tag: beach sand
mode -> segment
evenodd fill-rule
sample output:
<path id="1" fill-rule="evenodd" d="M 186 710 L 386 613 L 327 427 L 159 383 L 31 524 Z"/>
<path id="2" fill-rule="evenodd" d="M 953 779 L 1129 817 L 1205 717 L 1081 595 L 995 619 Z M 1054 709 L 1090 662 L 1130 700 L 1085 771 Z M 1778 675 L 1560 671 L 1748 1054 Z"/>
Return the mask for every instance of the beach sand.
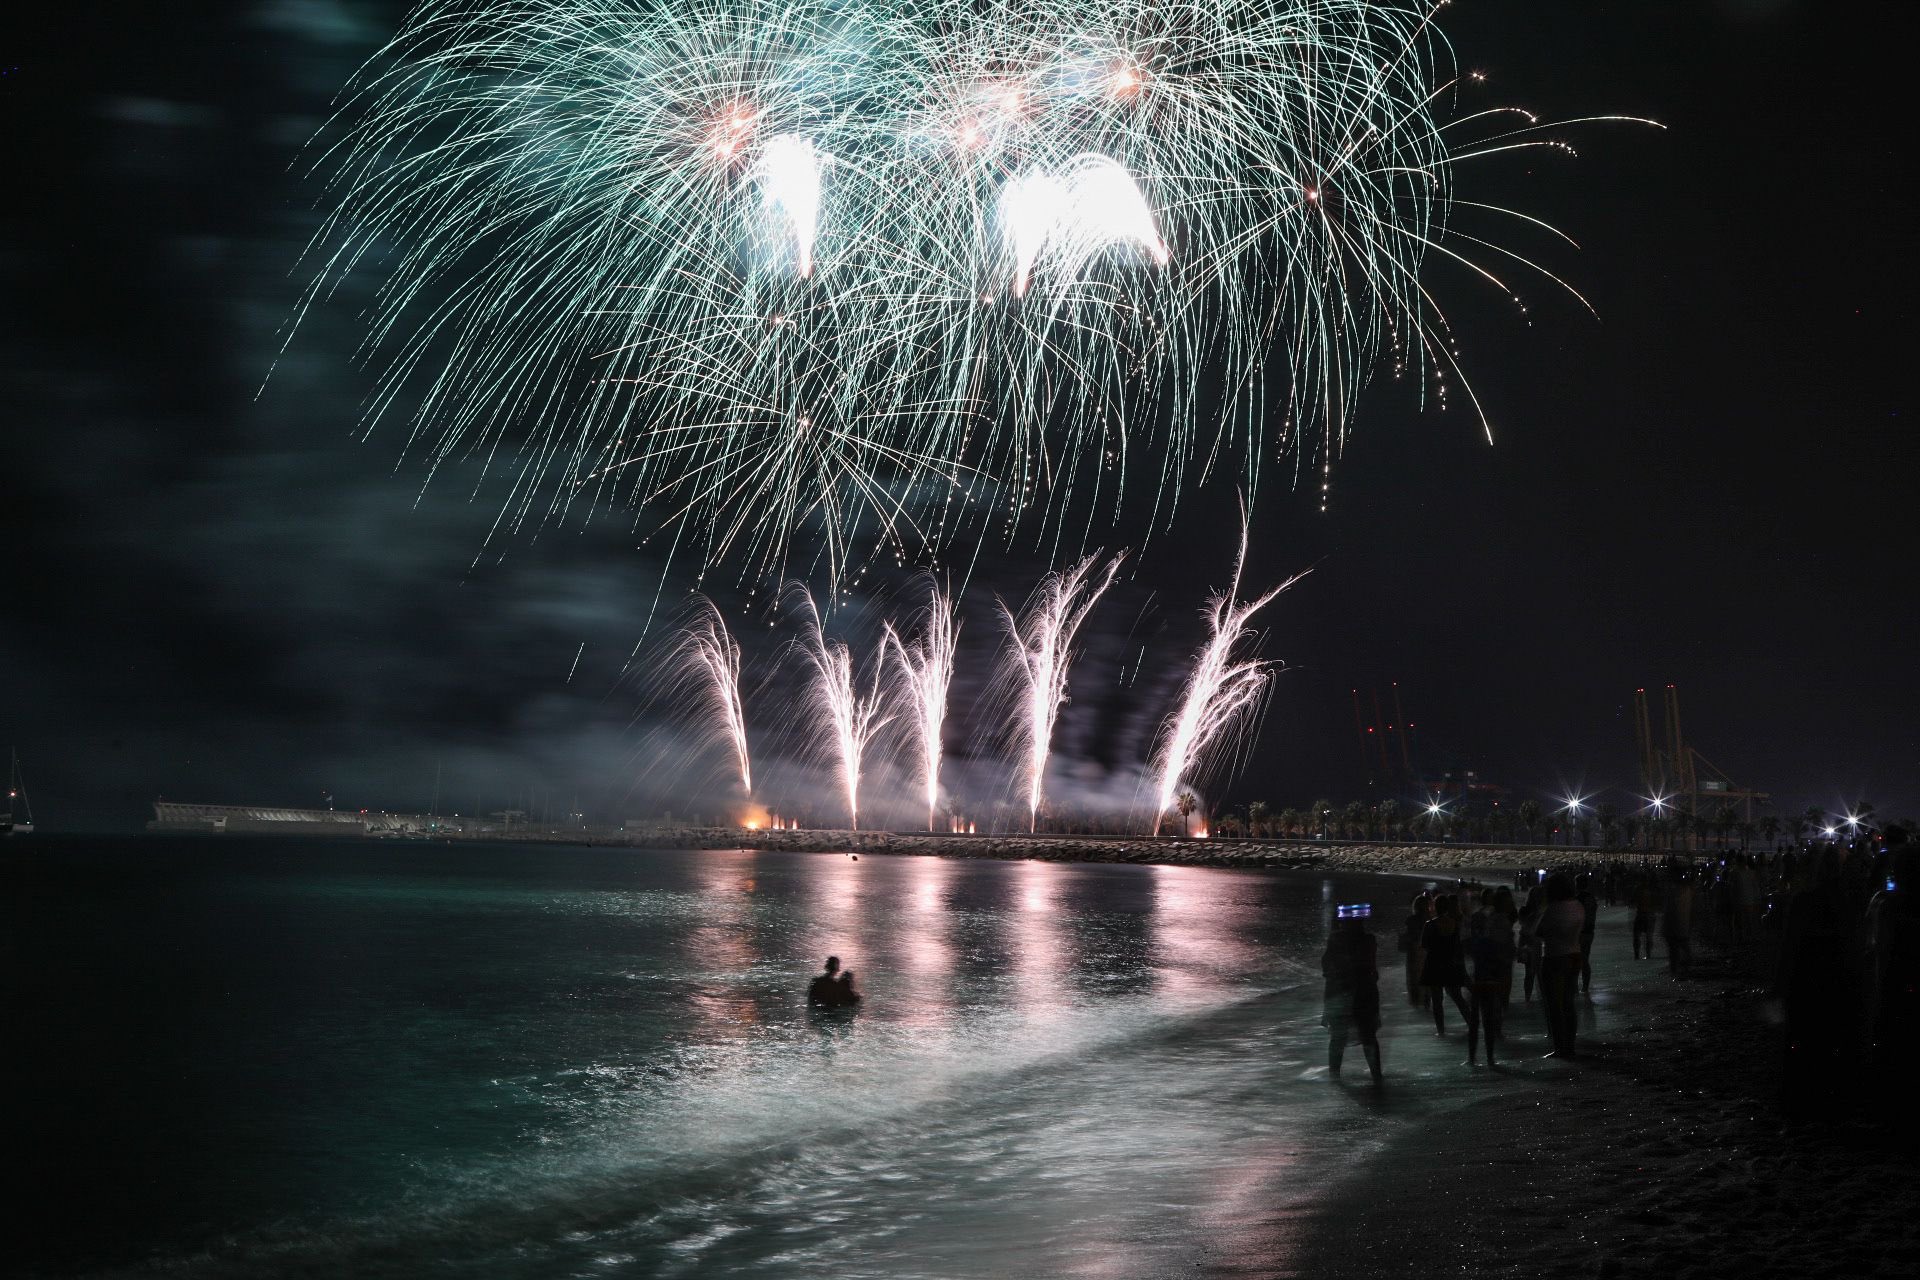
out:
<path id="1" fill-rule="evenodd" d="M 1506 1062 L 1497 1071 L 1464 1067 L 1464 1030 L 1450 1008 L 1448 1038 L 1435 1039 L 1429 1017 L 1407 1006 L 1392 940 L 1395 921 L 1380 922 L 1387 1083 L 1376 1095 L 1351 1050 L 1344 1092 L 1391 1131 L 1387 1141 L 1307 1205 L 1275 1188 L 1273 1213 L 1222 1226 L 1218 1250 L 1198 1270 L 1217 1277 L 1596 1276 L 1722 1277 L 1912 1275 L 1920 1268 L 1920 1169 L 1870 1118 L 1830 1124 L 1789 1124 L 1778 1106 L 1778 1019 L 1753 966 L 1699 945 L 1691 978 L 1673 981 L 1662 960 L 1633 961 L 1626 909 L 1603 909 L 1590 1002 L 1583 1003 L 1579 1060 L 1543 1059 L 1547 1046 L 1539 1005 L 1522 1003 L 1517 969 Z"/>

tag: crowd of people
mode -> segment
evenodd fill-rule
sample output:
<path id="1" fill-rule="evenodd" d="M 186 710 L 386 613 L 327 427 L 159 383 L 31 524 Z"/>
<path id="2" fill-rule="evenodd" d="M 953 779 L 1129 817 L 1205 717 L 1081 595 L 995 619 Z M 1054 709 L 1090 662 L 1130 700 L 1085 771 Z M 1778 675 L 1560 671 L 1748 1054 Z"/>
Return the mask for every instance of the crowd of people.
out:
<path id="1" fill-rule="evenodd" d="M 1448 1004 L 1458 1013 L 1466 1029 L 1468 1065 L 1496 1064 L 1502 1052 L 1516 964 L 1524 970 L 1523 1000 L 1531 1001 L 1538 987 L 1554 1056 L 1576 1056 L 1576 996 L 1591 979 L 1590 951 L 1599 907 L 1586 879 L 1557 873 L 1532 887 L 1523 906 L 1509 887 L 1462 886 L 1455 892 L 1424 891 L 1415 896 L 1398 935 L 1409 1005 L 1431 1014 L 1436 1036 L 1445 1036 Z M 1370 908 L 1360 905 L 1340 908 L 1323 958 L 1330 1071 L 1338 1076 L 1348 1039 L 1359 1037 L 1375 1079 L 1380 1079 L 1377 945 L 1367 927 Z"/>
<path id="2" fill-rule="evenodd" d="M 1816 1116 L 1859 1094 L 1863 1078 L 1889 1094 L 1914 1055 L 1920 1026 L 1920 850 L 1896 827 L 1880 840 L 1807 845 L 1793 850 L 1604 860 L 1571 870 L 1517 873 L 1512 887 L 1459 883 L 1452 891 L 1428 890 L 1415 896 L 1397 935 L 1409 1005 L 1431 1015 L 1436 1035 L 1445 1036 L 1449 1003 L 1467 1027 L 1467 1064 L 1477 1066 L 1483 1045 L 1490 1066 L 1501 1052 L 1517 966 L 1523 1003 L 1539 998 L 1552 1057 L 1577 1057 L 1578 999 L 1591 988 L 1594 937 L 1602 905 L 1630 911 L 1634 961 L 1654 961 L 1657 936 L 1674 979 L 1690 976 L 1696 936 L 1767 982 L 1782 1014 L 1783 1042 L 1782 1093 L 1789 1111 Z M 1338 1075 L 1348 1040 L 1359 1038 L 1376 1081 L 1380 1078 L 1378 959 L 1367 906 L 1340 907 L 1323 958 L 1330 1071 Z"/>

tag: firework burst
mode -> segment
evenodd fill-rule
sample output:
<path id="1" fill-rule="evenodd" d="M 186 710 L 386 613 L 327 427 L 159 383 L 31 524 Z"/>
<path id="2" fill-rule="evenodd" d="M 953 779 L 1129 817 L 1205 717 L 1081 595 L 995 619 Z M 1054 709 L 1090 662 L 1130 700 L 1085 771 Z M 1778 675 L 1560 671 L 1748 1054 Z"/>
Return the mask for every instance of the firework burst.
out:
<path id="1" fill-rule="evenodd" d="M 431 470 L 469 456 L 507 473 L 506 526 L 560 519 L 575 505 L 623 505 L 701 562 L 777 574 L 801 544 L 836 578 L 854 557 L 930 558 L 966 531 L 1064 521 L 1069 508 L 1118 512 L 1125 466 L 1150 470 L 1164 514 L 1196 459 L 1292 453 L 1296 467 L 1331 463 L 1363 384 L 1386 367 L 1438 398 L 1463 382 L 1427 261 L 1456 260 L 1510 295 L 1532 262 L 1450 222 L 1456 211 L 1505 214 L 1454 196 L 1456 169 L 1471 158 L 1563 143 L 1530 115 L 1479 107 L 1425 7 L 1360 0 L 1266 0 L 1173 7 L 1150 0 L 1071 0 L 1040 6 L 929 0 L 863 8 L 832 0 L 428 0 L 358 76 L 312 152 L 331 209 L 308 251 L 313 279 L 293 322 L 361 270 L 375 274 L 364 352 L 379 374 L 364 426 L 399 417 Z"/>

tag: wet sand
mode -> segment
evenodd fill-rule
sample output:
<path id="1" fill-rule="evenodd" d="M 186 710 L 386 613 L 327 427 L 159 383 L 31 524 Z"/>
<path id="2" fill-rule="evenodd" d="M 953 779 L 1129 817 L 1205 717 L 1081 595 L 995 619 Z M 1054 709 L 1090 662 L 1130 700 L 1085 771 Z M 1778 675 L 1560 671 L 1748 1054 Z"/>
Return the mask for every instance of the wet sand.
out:
<path id="1" fill-rule="evenodd" d="M 1682 983 L 1669 979 L 1664 960 L 1633 961 L 1626 910 L 1603 908 L 1591 1001 L 1582 1004 L 1579 1060 L 1569 1063 L 1542 1058 L 1547 1046 L 1539 1007 L 1515 997 L 1508 1017 L 1511 1064 L 1494 1071 L 1464 1067 L 1464 1031 L 1451 1016 L 1448 1038 L 1436 1039 L 1426 1016 L 1408 1007 L 1397 968 L 1382 977 L 1388 1081 L 1377 1097 L 1356 1081 L 1341 1087 L 1391 1132 L 1386 1144 L 1313 1202 L 1224 1226 L 1219 1249 L 1201 1269 L 1216 1277 L 1599 1276 L 1699 1277 L 1909 1275 L 1920 1258 L 1920 1171 L 1869 1124 L 1789 1124 L 1778 1108 L 1774 1018 L 1762 984 L 1728 959 L 1698 945 L 1693 975 Z M 1383 966 L 1400 959 L 1383 922 Z"/>

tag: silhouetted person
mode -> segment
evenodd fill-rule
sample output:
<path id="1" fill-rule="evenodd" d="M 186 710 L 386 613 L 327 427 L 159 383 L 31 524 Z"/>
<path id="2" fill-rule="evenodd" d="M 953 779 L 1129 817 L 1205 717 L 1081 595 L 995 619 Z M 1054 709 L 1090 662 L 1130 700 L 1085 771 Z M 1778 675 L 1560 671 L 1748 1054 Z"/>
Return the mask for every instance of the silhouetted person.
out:
<path id="1" fill-rule="evenodd" d="M 834 1007 L 850 1008 L 858 1004 L 862 998 L 854 983 L 855 975 L 852 970 L 845 970 L 834 985 L 835 992 Z"/>
<path id="2" fill-rule="evenodd" d="M 1422 1007 L 1426 1002 L 1426 994 L 1423 987 L 1424 954 L 1422 948 L 1422 937 L 1425 926 L 1432 915 L 1432 895 L 1425 890 L 1414 897 L 1399 939 L 1399 948 L 1405 955 L 1406 982 L 1409 1001 L 1413 1007 Z"/>
<path id="3" fill-rule="evenodd" d="M 1328 1029 L 1328 1060 L 1330 1076 L 1340 1076 L 1345 1047 L 1350 1035 L 1359 1038 L 1374 1082 L 1382 1080 L 1381 1054 L 1377 1038 L 1380 1016 L 1376 941 L 1366 926 L 1367 907 L 1341 906 L 1321 961 L 1325 980 L 1323 1020 Z"/>
<path id="4" fill-rule="evenodd" d="M 1888 864 L 1884 883 L 1869 904 L 1866 921 L 1866 940 L 1870 985 L 1870 1051 L 1881 1080 L 1898 1089 L 1896 1082 L 1909 1075 L 1920 1058 L 1920 849 L 1910 842 L 1905 830 L 1896 826 L 1887 831 Z M 1911 1131 L 1920 1120 L 1906 1104 L 1893 1109 L 1903 1129 Z M 1889 1088 L 1890 1100 L 1904 1104 L 1905 1098 Z"/>
<path id="5" fill-rule="evenodd" d="M 1519 917 L 1519 932 L 1517 942 L 1517 957 L 1524 970 L 1524 999 L 1530 1002 L 1533 997 L 1542 957 L 1542 946 L 1537 930 L 1546 902 L 1543 885 L 1536 883 L 1529 889 Z"/>
<path id="6" fill-rule="evenodd" d="M 1666 943 L 1670 974 L 1679 978 L 1686 978 L 1690 972 L 1692 919 L 1695 900 L 1694 888 L 1685 871 L 1677 874 L 1668 885 L 1661 911 L 1661 930 Z"/>
<path id="7" fill-rule="evenodd" d="M 1542 1001 L 1554 1057 L 1576 1057 L 1575 1043 L 1576 1017 L 1574 1004 L 1582 961 L 1581 936 L 1585 914 L 1577 898 L 1573 881 L 1558 871 L 1546 880 L 1546 906 L 1535 929 L 1542 943 L 1541 979 Z"/>
<path id="8" fill-rule="evenodd" d="M 1504 1011 L 1510 995 L 1515 949 L 1515 908 L 1511 891 L 1502 887 L 1487 908 L 1475 915 L 1475 926 L 1470 932 L 1470 958 L 1474 975 L 1468 1017 L 1469 1043 L 1468 1065 L 1475 1065 L 1478 1038 L 1484 1030 L 1488 1066 L 1496 1064 L 1496 1047 L 1503 1038 Z"/>
<path id="9" fill-rule="evenodd" d="M 825 962 L 824 972 L 813 979 L 808 989 L 808 1002 L 810 1006 L 831 1008 L 836 1006 L 839 988 L 836 979 L 841 963 L 837 956 L 828 956 Z"/>
<path id="10" fill-rule="evenodd" d="M 1444 998 L 1450 996 L 1464 1021 L 1470 1018 L 1464 989 L 1468 981 L 1464 928 L 1457 909 L 1457 899 L 1452 895 L 1441 895 L 1435 901 L 1435 917 L 1428 921 L 1422 933 L 1423 966 L 1422 981 L 1428 993 L 1437 1035 L 1444 1035 Z"/>
<path id="11" fill-rule="evenodd" d="M 1849 909 L 1837 857 L 1831 852 L 1821 858 L 1812 885 L 1795 895 L 1789 904 L 1783 932 L 1778 984 L 1784 1007 L 1786 1028 L 1783 1100 L 1790 1114 L 1801 1117 L 1832 1116 L 1853 1092 L 1850 1086 L 1859 1040 L 1858 995 L 1864 960 L 1858 908 Z"/>
<path id="12" fill-rule="evenodd" d="M 1591 875 L 1581 874 L 1576 881 L 1576 899 L 1582 907 L 1584 914 L 1580 938 L 1581 951 L 1580 990 L 1583 995 L 1590 991 L 1591 977 L 1591 960 L 1598 919 L 1599 904 L 1592 887 Z"/>
<path id="13" fill-rule="evenodd" d="M 1633 954 L 1636 960 L 1653 958 L 1653 937 L 1659 902 L 1655 884 L 1651 876 L 1644 876 L 1631 889 Z"/>

